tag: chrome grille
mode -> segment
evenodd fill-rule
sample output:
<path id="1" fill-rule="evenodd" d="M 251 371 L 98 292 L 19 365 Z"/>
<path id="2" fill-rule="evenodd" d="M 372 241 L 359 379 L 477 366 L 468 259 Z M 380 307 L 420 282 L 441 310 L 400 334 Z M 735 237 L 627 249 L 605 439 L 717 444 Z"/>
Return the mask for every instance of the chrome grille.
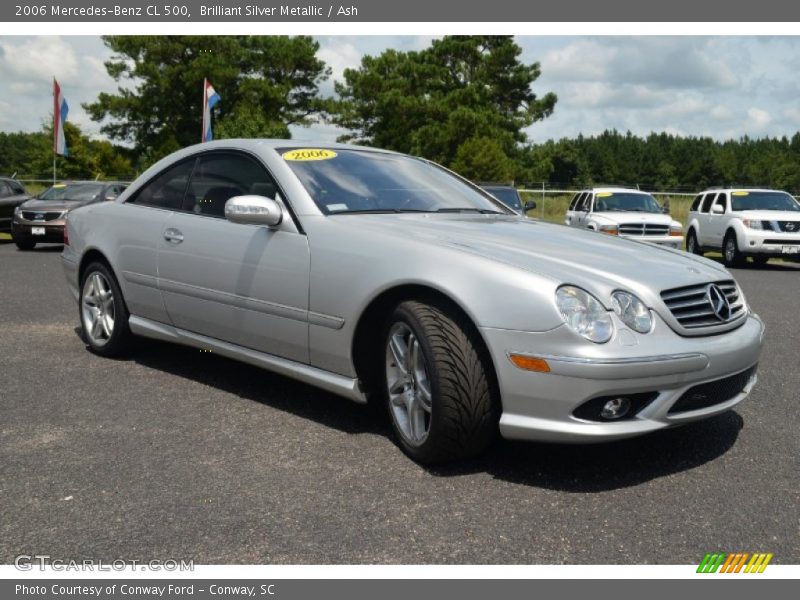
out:
<path id="1" fill-rule="evenodd" d="M 792 233 L 796 233 L 800 234 L 800 221 L 776 221 L 772 223 L 777 225 L 779 230 L 785 232 Z M 774 224 L 772 229 L 775 229 Z"/>
<path id="2" fill-rule="evenodd" d="M 29 211 L 22 211 L 22 215 L 25 220 L 30 221 L 51 221 L 59 218 L 62 212 Z"/>
<path id="3" fill-rule="evenodd" d="M 646 223 L 624 223 L 619 226 L 619 235 L 638 236 L 666 236 L 669 232 L 669 226 L 667 225 Z"/>
<path id="4" fill-rule="evenodd" d="M 714 326 L 735 321 L 744 316 L 744 305 L 737 286 L 733 280 L 719 281 L 671 289 L 661 293 L 662 299 L 677 321 L 684 327 L 689 329 Z M 730 318 L 726 321 L 720 320 L 715 314 L 707 295 L 709 286 L 713 283 L 718 286 L 725 295 L 730 305 Z"/>

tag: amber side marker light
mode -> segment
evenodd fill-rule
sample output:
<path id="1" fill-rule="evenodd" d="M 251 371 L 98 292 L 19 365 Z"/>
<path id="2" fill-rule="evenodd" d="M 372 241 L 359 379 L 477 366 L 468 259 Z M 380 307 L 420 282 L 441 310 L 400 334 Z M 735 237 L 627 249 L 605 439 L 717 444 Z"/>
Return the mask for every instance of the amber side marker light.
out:
<path id="1" fill-rule="evenodd" d="M 545 373 L 550 372 L 550 367 L 546 360 L 541 358 L 528 356 L 517 354 L 509 354 L 509 357 L 512 363 L 519 368 L 526 370 L 537 372 L 543 372 Z"/>

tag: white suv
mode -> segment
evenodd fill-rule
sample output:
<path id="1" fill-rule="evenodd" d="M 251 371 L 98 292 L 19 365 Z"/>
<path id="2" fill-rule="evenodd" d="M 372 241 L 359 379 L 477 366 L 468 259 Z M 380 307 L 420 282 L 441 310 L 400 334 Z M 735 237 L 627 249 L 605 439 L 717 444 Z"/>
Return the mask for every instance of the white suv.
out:
<path id="1" fill-rule="evenodd" d="M 580 191 L 572 199 L 566 214 L 565 225 L 586 228 L 605 233 L 668 246 L 678 249 L 683 245 L 682 225 L 667 215 L 651 194 L 634 189 L 604 187 Z"/>
<path id="2" fill-rule="evenodd" d="M 770 257 L 783 256 L 800 259 L 800 204 L 788 193 L 777 190 L 724 188 L 708 190 L 698 195 L 691 206 L 688 219 L 686 242 L 687 251 L 698 254 L 708 250 L 721 250 L 726 266 L 741 266 L 749 255 L 755 264 L 764 264 Z"/>

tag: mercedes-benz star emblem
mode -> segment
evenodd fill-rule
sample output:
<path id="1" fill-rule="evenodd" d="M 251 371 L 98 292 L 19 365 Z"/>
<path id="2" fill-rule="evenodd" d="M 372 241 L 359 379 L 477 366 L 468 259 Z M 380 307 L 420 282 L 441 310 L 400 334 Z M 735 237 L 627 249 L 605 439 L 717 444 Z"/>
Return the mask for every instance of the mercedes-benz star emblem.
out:
<path id="1" fill-rule="evenodd" d="M 706 296 L 714 314 L 719 320 L 724 322 L 729 320 L 731 315 L 731 311 L 729 302 L 726 296 L 723 292 L 717 285 L 712 284 L 708 286 Z"/>

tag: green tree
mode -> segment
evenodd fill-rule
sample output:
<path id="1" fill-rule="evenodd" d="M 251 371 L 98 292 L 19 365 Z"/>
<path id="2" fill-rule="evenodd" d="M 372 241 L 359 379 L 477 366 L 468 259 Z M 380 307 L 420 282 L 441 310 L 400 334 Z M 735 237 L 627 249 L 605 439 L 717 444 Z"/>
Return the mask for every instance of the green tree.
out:
<path id="1" fill-rule="evenodd" d="M 460 145 L 450 168 L 467 178 L 476 181 L 499 182 L 508 182 L 514 179 L 515 163 L 506 155 L 498 141 L 485 137 L 477 137 L 469 139 Z"/>
<path id="2" fill-rule="evenodd" d="M 346 69 L 343 82 L 337 82 L 335 87 L 340 99 L 332 108 L 334 123 L 348 130 L 340 139 L 367 144 L 423 156 L 452 167 L 461 146 L 476 137 L 490 139 L 507 157 L 516 160 L 521 144 L 526 141 L 525 128 L 551 114 L 556 102 L 556 95 L 549 93 L 540 98 L 530 89 L 540 74 L 539 63 L 523 64 L 519 59 L 521 48 L 509 36 L 446 36 L 422 51 L 402 52 L 388 50 L 376 57 L 364 56 L 358 69 Z M 460 163 L 466 158 L 462 152 Z"/>
<path id="3" fill-rule="evenodd" d="M 104 42 L 115 54 L 105 65 L 108 72 L 120 85 L 116 94 L 101 93 L 95 102 L 83 105 L 92 119 L 103 123 L 101 131 L 112 139 L 135 143 L 145 165 L 179 148 L 199 142 L 201 136 L 203 79 L 208 77 L 222 98 L 215 111 L 214 127 L 218 137 L 265 136 L 289 138 L 289 125 L 307 125 L 326 108 L 326 101 L 319 97 L 319 84 L 329 76 L 330 71 L 316 56 L 319 44 L 308 36 L 104 36 Z"/>

